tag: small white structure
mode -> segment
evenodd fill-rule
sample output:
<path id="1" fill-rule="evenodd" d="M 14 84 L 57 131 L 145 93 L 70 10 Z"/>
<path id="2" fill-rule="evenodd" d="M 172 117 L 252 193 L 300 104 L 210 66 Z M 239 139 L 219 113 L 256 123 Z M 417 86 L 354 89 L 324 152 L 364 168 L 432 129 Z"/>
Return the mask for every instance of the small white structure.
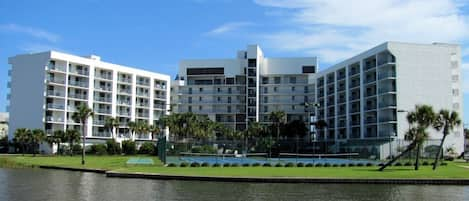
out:
<path id="1" fill-rule="evenodd" d="M 2 112 L 1 114 L 0 112 L 0 138 L 4 138 L 3 137 L 8 135 L 8 127 L 9 117 L 9 113 Z"/>

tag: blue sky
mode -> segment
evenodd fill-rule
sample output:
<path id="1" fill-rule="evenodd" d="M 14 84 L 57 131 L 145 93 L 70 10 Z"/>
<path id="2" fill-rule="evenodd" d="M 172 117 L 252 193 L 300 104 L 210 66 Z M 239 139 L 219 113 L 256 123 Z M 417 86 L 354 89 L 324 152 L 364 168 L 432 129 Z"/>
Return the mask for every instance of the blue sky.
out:
<path id="1" fill-rule="evenodd" d="M 469 96 L 469 2 L 462 0 L 438 0 L 416 1 L 388 0 L 375 1 L 319 0 L 210 0 L 140 1 L 83 0 L 77 1 L 43 0 L 0 1 L 0 91 L 0 111 L 5 111 L 7 90 L 6 86 L 8 65 L 7 58 L 14 55 L 53 49 L 79 55 L 97 54 L 105 61 L 136 67 L 168 74 L 174 77 L 179 59 L 200 58 L 229 58 L 235 56 L 236 50 L 245 48 L 247 44 L 260 44 L 267 57 L 286 56 L 319 56 L 320 68 L 324 68 L 372 47 L 386 41 L 396 41 L 430 43 L 435 41 L 461 44 L 463 58 L 462 69 L 463 78 L 468 78 L 463 85 L 465 101 Z M 465 102 L 464 116 L 469 117 L 469 101 Z M 463 121 L 469 124 L 469 118 Z"/>

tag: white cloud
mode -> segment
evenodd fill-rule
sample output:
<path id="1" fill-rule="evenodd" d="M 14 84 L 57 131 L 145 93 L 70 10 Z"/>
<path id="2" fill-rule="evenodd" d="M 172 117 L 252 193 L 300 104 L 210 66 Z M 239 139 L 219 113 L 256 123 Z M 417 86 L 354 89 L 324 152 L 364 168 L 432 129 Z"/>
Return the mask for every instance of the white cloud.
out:
<path id="1" fill-rule="evenodd" d="M 247 26 L 253 25 L 252 23 L 248 22 L 229 22 L 231 23 L 226 23 L 211 30 L 212 31 L 207 32 L 208 35 L 218 35 L 226 33 L 235 31 Z"/>
<path id="2" fill-rule="evenodd" d="M 50 42 L 54 42 L 54 43 L 60 40 L 60 36 L 56 34 L 46 31 L 42 29 L 31 27 L 14 24 L 2 24 L 4 25 L 0 25 L 0 31 L 8 32 L 21 33 L 26 34 L 33 37 L 46 40 Z"/>
<path id="3" fill-rule="evenodd" d="M 450 0 L 407 1 L 397 0 L 388 0 L 372 1 L 360 0 L 354 1 L 336 0 L 254 0 L 258 4 L 273 9 L 277 9 L 288 13 L 283 17 L 291 25 L 280 31 L 262 35 L 265 44 L 279 50 L 290 51 L 300 51 L 316 55 L 323 61 L 330 63 L 339 61 L 386 41 L 401 41 L 426 43 L 437 42 L 446 42 L 461 43 L 468 40 L 469 30 L 469 17 L 460 11 L 461 6 L 467 6 L 469 2 Z"/>

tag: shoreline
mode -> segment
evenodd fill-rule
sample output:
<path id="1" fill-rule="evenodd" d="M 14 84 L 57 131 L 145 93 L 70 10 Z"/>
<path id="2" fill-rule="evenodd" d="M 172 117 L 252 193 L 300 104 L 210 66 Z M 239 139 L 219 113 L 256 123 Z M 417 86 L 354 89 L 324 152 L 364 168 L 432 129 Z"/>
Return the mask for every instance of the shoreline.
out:
<path id="1" fill-rule="evenodd" d="M 406 179 L 400 179 L 396 178 L 392 179 L 373 179 L 369 178 L 365 179 L 347 178 L 322 178 L 300 177 L 243 177 L 221 176 L 198 176 L 176 175 L 167 174 L 147 173 L 138 172 L 130 173 L 114 171 L 107 171 L 102 169 L 82 168 L 77 168 L 54 166 L 41 165 L 36 167 L 43 169 L 63 170 L 70 171 L 89 172 L 103 174 L 107 177 L 112 178 L 121 178 L 162 180 L 196 181 L 221 182 L 239 182 L 262 183 L 308 183 L 331 184 L 397 184 L 420 185 L 469 185 L 469 179 L 416 179 L 412 178 Z"/>

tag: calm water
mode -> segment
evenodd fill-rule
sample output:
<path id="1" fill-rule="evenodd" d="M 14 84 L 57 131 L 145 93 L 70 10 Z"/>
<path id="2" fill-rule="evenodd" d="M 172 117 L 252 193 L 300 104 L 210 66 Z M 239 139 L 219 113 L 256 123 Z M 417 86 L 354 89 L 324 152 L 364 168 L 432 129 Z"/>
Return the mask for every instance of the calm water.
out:
<path id="1" fill-rule="evenodd" d="M 330 201 L 343 200 L 379 200 L 383 201 L 390 200 L 407 200 L 411 201 L 418 200 L 434 201 L 469 200 L 469 186 L 391 185 L 354 185 L 332 184 L 264 184 L 236 183 L 201 182 L 177 181 L 167 181 L 131 179 L 107 178 L 101 174 L 75 172 L 55 170 L 29 169 L 0 169 L 0 200 L 10 201 L 19 200 L 111 200 L 228 200 L 254 200 L 258 201 L 265 200 L 326 200 Z"/>

